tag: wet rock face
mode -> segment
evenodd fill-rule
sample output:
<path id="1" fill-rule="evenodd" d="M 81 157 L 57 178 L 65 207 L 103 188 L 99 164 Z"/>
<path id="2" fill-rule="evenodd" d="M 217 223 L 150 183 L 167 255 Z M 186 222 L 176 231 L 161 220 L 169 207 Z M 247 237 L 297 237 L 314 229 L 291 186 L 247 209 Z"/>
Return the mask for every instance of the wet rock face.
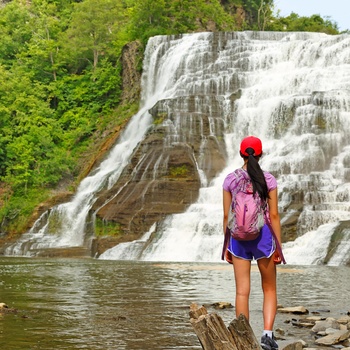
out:
<path id="1" fill-rule="evenodd" d="M 146 137 L 138 147 L 119 180 L 111 189 L 102 193 L 93 208 L 98 218 L 104 221 L 114 221 L 120 225 L 122 233 L 145 233 L 153 223 L 160 221 L 167 215 L 182 212 L 197 199 L 201 182 L 198 167 L 202 169 L 207 182 L 211 180 L 225 167 L 224 123 L 218 107 L 218 101 L 213 97 L 209 97 L 211 101 L 211 111 L 207 111 L 209 104 L 204 104 L 203 100 L 208 98 L 190 96 L 172 100 L 160 101 L 149 111 L 153 117 L 154 123 Z M 213 124 L 218 130 L 218 134 L 212 135 Z M 204 107 L 202 111 L 198 104 Z"/>
<path id="2" fill-rule="evenodd" d="M 99 194 L 98 199 L 92 209 L 95 213 L 98 220 L 104 222 L 114 222 L 120 229 L 120 234 L 141 235 L 147 231 L 156 222 L 161 222 L 167 215 L 182 212 L 197 199 L 201 185 L 208 183 L 225 167 L 226 153 L 224 138 L 225 124 L 223 113 L 224 107 L 222 98 L 213 86 L 210 94 L 200 88 L 192 94 L 160 100 L 147 111 L 153 116 L 153 123 L 144 139 L 138 146 L 119 179 L 113 187 Z M 233 94 L 230 99 L 231 106 L 240 95 Z M 198 170 L 201 169 L 201 175 Z"/>
<path id="3" fill-rule="evenodd" d="M 225 167 L 225 148 L 223 142 L 223 134 L 220 142 L 210 135 L 210 119 L 218 119 L 217 123 L 223 124 L 218 112 L 214 117 L 208 113 L 199 114 L 194 112 L 175 109 L 173 113 L 166 113 L 165 109 L 169 101 L 162 101 L 149 111 L 153 117 L 154 123 L 144 139 L 137 148 L 116 184 L 110 189 L 101 193 L 92 210 L 96 212 L 97 219 L 105 223 L 112 222 L 118 225 L 120 229 L 120 233 L 124 238 L 118 237 L 118 244 L 120 239 L 125 240 L 125 235 L 133 240 L 146 233 L 155 222 L 160 222 L 168 215 L 183 212 L 191 204 L 197 200 L 201 183 L 198 167 L 201 168 L 207 181 L 212 179 Z M 98 255 L 104 251 L 105 239 L 96 238 L 94 246 Z M 181 130 L 177 130 L 178 125 L 181 125 Z M 189 100 L 194 98 L 189 96 Z"/>
<path id="4" fill-rule="evenodd" d="M 180 144 L 173 148 L 164 150 L 161 132 L 149 134 L 133 156 L 129 165 L 124 171 L 118 182 L 109 190 L 102 193 L 93 208 L 96 212 L 97 217 L 104 221 L 114 221 L 120 225 L 121 233 L 141 234 L 148 231 L 151 225 L 169 214 L 182 212 L 187 206 L 197 199 L 200 183 L 192 150 L 187 144 Z"/>
<path id="5" fill-rule="evenodd" d="M 328 264 L 332 259 L 338 261 L 340 260 L 342 265 L 350 266 L 350 254 L 349 249 L 345 254 L 343 253 L 349 245 L 348 240 L 350 229 L 350 220 L 340 221 L 333 233 L 327 250 L 327 254 L 324 260 L 324 264 Z"/>

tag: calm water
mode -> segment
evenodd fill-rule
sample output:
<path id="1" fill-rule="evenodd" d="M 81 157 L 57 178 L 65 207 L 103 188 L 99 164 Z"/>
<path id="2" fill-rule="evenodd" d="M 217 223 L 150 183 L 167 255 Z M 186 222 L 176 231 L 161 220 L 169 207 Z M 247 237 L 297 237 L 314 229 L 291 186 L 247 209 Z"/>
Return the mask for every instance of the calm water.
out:
<path id="1" fill-rule="evenodd" d="M 80 349 L 121 349 L 202 349 L 190 325 L 188 316 L 189 306 L 192 302 L 207 305 L 210 312 L 215 310 L 210 305 L 219 301 L 234 302 L 234 286 L 232 268 L 225 264 L 164 263 L 107 261 L 88 259 L 42 259 L 0 258 L 0 301 L 19 311 L 14 314 L 0 314 L 0 347 L 7 350 L 36 349 L 63 349 L 67 350 Z M 303 305 L 311 311 L 322 309 L 330 309 L 328 315 L 339 315 L 350 310 L 350 289 L 349 268 L 317 266 L 307 267 L 284 267 L 279 268 L 279 303 L 285 306 Z M 254 266 L 252 275 L 251 316 L 253 329 L 259 337 L 262 325 L 261 316 L 261 296 L 259 275 Z M 289 337 L 296 336 L 298 331 L 285 324 L 286 315 L 277 314 L 276 326 L 284 329 Z M 227 325 L 235 317 L 233 308 L 215 312 L 219 313 Z"/>

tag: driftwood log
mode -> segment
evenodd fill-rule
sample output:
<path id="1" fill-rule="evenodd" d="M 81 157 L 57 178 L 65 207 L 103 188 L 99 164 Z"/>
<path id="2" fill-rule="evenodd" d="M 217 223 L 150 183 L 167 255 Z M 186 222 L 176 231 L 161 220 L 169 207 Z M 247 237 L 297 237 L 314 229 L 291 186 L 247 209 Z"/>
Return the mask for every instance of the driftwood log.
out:
<path id="1" fill-rule="evenodd" d="M 192 303 L 190 307 L 190 321 L 201 344 L 204 350 L 261 350 L 261 348 L 246 317 L 242 313 L 238 318 L 233 320 L 227 328 L 221 318 L 221 317 L 216 314 L 209 314 L 204 306 L 200 307 L 196 304 Z"/>

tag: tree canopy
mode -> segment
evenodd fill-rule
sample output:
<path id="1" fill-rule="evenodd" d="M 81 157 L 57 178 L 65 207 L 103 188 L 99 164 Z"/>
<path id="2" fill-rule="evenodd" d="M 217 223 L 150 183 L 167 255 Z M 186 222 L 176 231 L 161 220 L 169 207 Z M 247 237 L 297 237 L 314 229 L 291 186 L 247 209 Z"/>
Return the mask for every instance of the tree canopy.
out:
<path id="1" fill-rule="evenodd" d="M 286 17 L 277 17 L 270 23 L 269 28 L 275 31 L 290 31 L 313 32 L 322 32 L 328 34 L 339 34 L 338 25 L 327 18 L 325 19 L 319 15 L 315 14 L 310 17 L 300 16 L 296 13 L 292 13 Z"/>

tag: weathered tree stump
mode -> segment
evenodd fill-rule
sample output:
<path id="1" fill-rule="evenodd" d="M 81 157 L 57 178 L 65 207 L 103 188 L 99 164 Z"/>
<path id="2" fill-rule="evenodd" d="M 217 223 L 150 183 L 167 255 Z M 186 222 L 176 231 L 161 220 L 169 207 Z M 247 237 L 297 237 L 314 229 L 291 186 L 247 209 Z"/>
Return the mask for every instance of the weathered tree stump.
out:
<path id="1" fill-rule="evenodd" d="M 198 305 L 193 303 L 190 307 L 190 321 L 201 344 L 204 350 L 261 350 L 261 348 L 246 317 L 242 314 L 236 319 L 231 322 L 228 328 L 225 325 L 221 317 L 216 314 L 208 314 L 208 313 L 205 307 L 198 307 Z"/>
<path id="2" fill-rule="evenodd" d="M 252 329 L 246 317 L 242 313 L 238 318 L 233 320 L 230 324 L 228 328 L 234 339 L 237 350 L 246 349 L 256 350 L 261 349 L 260 345 L 254 334 Z"/>

